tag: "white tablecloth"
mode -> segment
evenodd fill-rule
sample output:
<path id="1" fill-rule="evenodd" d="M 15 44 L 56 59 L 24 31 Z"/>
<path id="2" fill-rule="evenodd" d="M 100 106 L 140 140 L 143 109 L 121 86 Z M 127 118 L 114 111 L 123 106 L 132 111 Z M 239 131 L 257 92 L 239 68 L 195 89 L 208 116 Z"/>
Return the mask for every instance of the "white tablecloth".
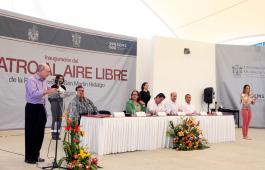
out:
<path id="1" fill-rule="evenodd" d="M 82 117 L 81 122 L 81 129 L 85 131 L 85 136 L 81 140 L 81 145 L 87 146 L 90 152 L 100 155 L 140 150 L 153 150 L 159 148 L 167 148 L 170 146 L 169 137 L 166 136 L 166 132 L 169 126 L 169 121 L 171 120 L 176 123 L 181 123 L 181 117 L 177 116 L 169 116 L 167 117 L 132 117 L 110 118 L 104 118 Z M 200 121 L 200 126 L 203 132 L 204 137 L 208 140 L 209 143 L 217 143 L 235 141 L 235 125 L 233 116 L 194 116 L 196 120 Z"/>

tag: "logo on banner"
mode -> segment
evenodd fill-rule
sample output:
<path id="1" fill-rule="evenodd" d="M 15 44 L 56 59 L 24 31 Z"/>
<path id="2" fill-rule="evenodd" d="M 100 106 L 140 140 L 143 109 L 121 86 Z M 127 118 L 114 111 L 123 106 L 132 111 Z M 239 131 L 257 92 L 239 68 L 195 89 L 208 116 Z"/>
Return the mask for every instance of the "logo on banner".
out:
<path id="1" fill-rule="evenodd" d="M 117 48 L 116 42 L 109 42 L 109 49 L 116 50 Z"/>
<path id="2" fill-rule="evenodd" d="M 238 65 L 234 65 L 233 67 L 232 65 L 232 72 L 234 76 L 235 77 L 241 77 L 241 76 L 243 72 L 243 67 Z"/>
<path id="3" fill-rule="evenodd" d="M 38 27 L 37 26 L 33 24 L 33 27 L 29 29 L 28 30 L 28 39 L 32 41 L 38 41 L 39 35 Z"/>
<path id="4" fill-rule="evenodd" d="M 76 33 L 75 33 L 73 34 L 72 35 L 72 39 L 73 47 L 78 48 L 80 48 L 81 41 L 81 37 L 82 38 L 80 34 Z"/>
<path id="5" fill-rule="evenodd" d="M 253 66 L 249 66 L 245 65 L 243 66 L 235 65 L 233 66 L 232 67 L 232 71 L 233 75 L 235 78 L 250 77 L 261 78 L 265 78 L 265 67 Z"/>
<path id="6" fill-rule="evenodd" d="M 125 43 L 119 42 L 115 42 L 111 41 L 113 42 L 109 42 L 109 49 L 116 50 L 121 50 L 119 51 L 124 50 L 127 48 L 127 44 Z"/>
<path id="7" fill-rule="evenodd" d="M 265 101 L 265 97 L 264 93 L 256 93 L 251 95 L 253 95 L 252 98 L 253 96 L 256 100 L 256 103 L 264 103 Z"/>

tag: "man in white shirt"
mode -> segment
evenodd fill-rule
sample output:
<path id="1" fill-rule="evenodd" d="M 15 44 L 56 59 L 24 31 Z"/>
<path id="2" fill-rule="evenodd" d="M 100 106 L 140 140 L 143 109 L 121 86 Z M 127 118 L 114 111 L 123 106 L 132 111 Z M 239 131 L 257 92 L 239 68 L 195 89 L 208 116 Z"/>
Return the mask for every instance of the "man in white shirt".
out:
<path id="1" fill-rule="evenodd" d="M 159 93 L 154 99 L 155 100 L 150 100 L 147 105 L 147 112 L 151 113 L 151 115 L 157 115 L 157 112 L 163 112 L 164 110 L 164 104 L 163 106 L 162 102 L 165 98 L 165 95 L 163 93 Z"/>
<path id="2" fill-rule="evenodd" d="M 179 107 L 176 101 L 177 99 L 177 93 L 175 92 L 171 92 L 170 95 L 171 98 L 170 99 L 166 104 L 165 102 L 165 112 L 169 115 L 176 115 L 179 110 L 178 111 Z"/>
<path id="3" fill-rule="evenodd" d="M 186 94 L 185 97 L 185 103 L 182 105 L 181 110 L 187 114 L 195 114 L 196 112 L 194 105 L 191 104 L 191 95 L 190 94 Z"/>

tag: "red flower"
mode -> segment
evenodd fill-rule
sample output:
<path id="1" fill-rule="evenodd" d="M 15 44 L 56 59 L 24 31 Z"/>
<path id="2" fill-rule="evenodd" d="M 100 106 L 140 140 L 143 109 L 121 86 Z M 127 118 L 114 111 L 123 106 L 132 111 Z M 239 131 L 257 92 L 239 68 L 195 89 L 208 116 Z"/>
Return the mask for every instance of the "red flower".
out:
<path id="1" fill-rule="evenodd" d="M 74 129 L 74 132 L 78 133 L 79 131 L 80 133 L 80 126 L 76 125 Z"/>
<path id="2" fill-rule="evenodd" d="M 74 154 L 74 158 L 77 159 L 78 159 L 78 155 L 76 154 Z"/>
<path id="3" fill-rule="evenodd" d="M 65 128 L 66 131 L 70 131 L 71 130 L 71 126 L 67 125 Z"/>
<path id="4" fill-rule="evenodd" d="M 74 138 L 73 141 L 74 143 L 78 143 L 80 141 L 76 138 Z"/>
<path id="5" fill-rule="evenodd" d="M 97 165 L 98 161 L 98 159 L 96 158 L 92 158 L 92 159 L 91 163 Z"/>
<path id="6" fill-rule="evenodd" d="M 67 124 L 70 124 L 71 123 L 71 119 L 67 118 L 66 119 Z"/>

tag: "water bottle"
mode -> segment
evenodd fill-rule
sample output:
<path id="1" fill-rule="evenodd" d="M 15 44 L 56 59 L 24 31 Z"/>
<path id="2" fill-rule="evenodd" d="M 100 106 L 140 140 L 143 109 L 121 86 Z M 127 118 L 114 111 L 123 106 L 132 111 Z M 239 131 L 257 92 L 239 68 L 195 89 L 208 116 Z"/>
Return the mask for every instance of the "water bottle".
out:
<path id="1" fill-rule="evenodd" d="M 215 101 L 215 113 L 219 112 L 218 111 L 217 101 Z"/>
<path id="2" fill-rule="evenodd" d="M 134 108 L 132 111 L 132 116 L 136 116 L 136 110 Z"/>

